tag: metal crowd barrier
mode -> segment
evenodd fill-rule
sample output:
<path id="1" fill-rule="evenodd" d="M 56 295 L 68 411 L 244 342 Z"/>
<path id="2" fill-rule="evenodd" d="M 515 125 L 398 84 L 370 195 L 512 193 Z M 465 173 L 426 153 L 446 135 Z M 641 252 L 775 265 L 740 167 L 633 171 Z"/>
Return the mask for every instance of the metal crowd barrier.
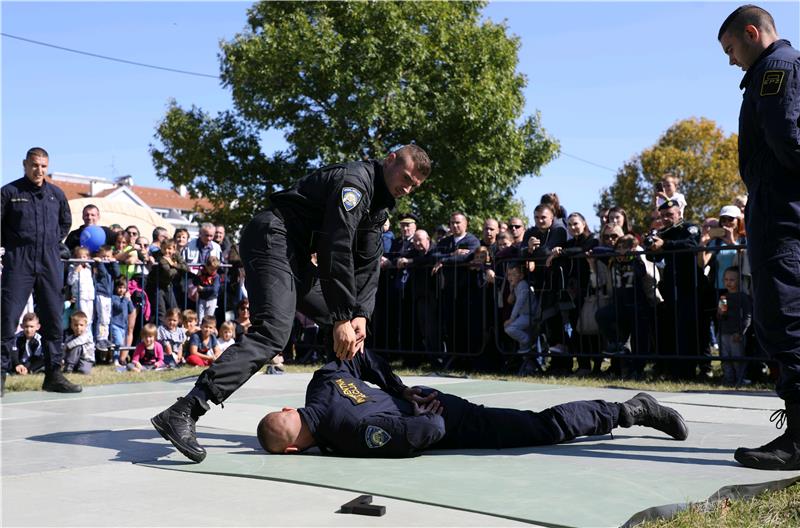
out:
<path id="1" fill-rule="evenodd" d="M 573 357 L 587 369 L 591 360 L 607 359 L 626 364 L 656 363 L 667 372 L 707 365 L 710 361 L 767 362 L 772 360 L 759 352 L 751 331 L 746 334 L 749 343 L 747 356 L 731 358 L 712 354 L 711 324 L 716 321 L 718 293 L 697 263 L 698 253 L 736 252 L 733 261 L 746 265 L 745 246 L 720 246 L 668 251 L 608 252 L 590 257 L 583 253 L 556 258 L 550 268 L 545 268 L 545 259 L 517 257 L 513 261 L 535 262 L 537 271 L 528 277 L 540 307 L 532 309 L 529 327 L 532 347 L 528 355 L 541 362 L 547 357 L 571 370 Z M 392 267 L 382 270 L 373 322 L 372 349 L 378 352 L 401 356 L 423 355 L 434 358 L 475 358 L 484 354 L 496 354 L 507 359 L 518 354 L 513 341 L 504 333 L 503 320 L 510 308 L 501 300 L 508 295 L 505 270 L 509 262 L 495 260 L 490 267 L 467 264 L 443 267 L 433 274 L 431 265 L 401 269 Z M 621 306 L 613 302 L 613 328 L 617 334 L 629 334 L 625 348 L 610 351 L 608 339 L 601 331 L 583 335 L 576 327 L 587 295 L 596 291 L 585 286 L 589 283 L 587 257 L 608 265 L 614 259 L 632 259 L 641 256 L 657 260 L 661 286 L 652 285 L 666 300 L 651 306 L 635 287 L 632 305 Z M 749 279 L 745 265 L 739 265 L 739 291 L 749 291 Z M 493 283 L 487 280 L 487 269 L 493 269 L 495 276 Z M 604 292 L 614 301 L 612 289 Z M 604 316 L 608 317 L 610 308 L 606 308 Z"/>

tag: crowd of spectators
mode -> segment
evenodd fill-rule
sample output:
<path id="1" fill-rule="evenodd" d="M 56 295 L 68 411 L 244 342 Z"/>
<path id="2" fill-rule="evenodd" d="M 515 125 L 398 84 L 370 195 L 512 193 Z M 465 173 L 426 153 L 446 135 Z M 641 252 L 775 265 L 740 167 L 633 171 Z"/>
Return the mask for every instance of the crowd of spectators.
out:
<path id="1" fill-rule="evenodd" d="M 448 228 L 439 230 L 432 240 L 414 215 L 398 216 L 399 236 L 388 236 L 377 300 L 372 347 L 388 352 L 398 352 L 412 366 L 425 358 L 438 363 L 455 362 L 468 368 L 508 369 L 511 365 L 525 373 L 547 372 L 558 375 L 595 375 L 640 378 L 647 372 L 670 379 L 713 378 L 710 357 L 723 358 L 723 382 L 732 385 L 748 384 L 753 377 L 770 374 L 761 364 L 728 359 L 760 355 L 751 328 L 750 274 L 746 253 L 746 236 L 743 212 L 747 197 L 731 197 L 731 204 L 722 208 L 718 217 L 704 219 L 698 226 L 683 218 L 687 198 L 679 191 L 680 180 L 668 173 L 654 186 L 651 223 L 638 229 L 621 205 L 599 212 L 600 231 L 593 234 L 583 213 L 568 213 L 555 193 L 544 194 L 533 212 L 533 225 L 527 227 L 523 218 L 486 219 L 479 237 L 469 232 L 468 216 L 454 211 Z"/>
<path id="2" fill-rule="evenodd" d="M 682 219 L 687 199 L 678 191 L 679 180 L 668 173 L 654 188 L 652 224 L 637 230 L 622 206 L 601 211 L 599 233 L 592 233 L 583 214 L 566 210 L 555 193 L 544 194 L 533 212 L 534 225 L 528 226 L 523 218 L 486 219 L 479 237 L 469 231 L 469 218 L 454 211 L 447 226 L 437 227 L 433 239 L 412 213 L 397 216 L 397 235 L 385 224 L 381 277 L 369 345 L 377 350 L 401 355 L 411 365 L 427 360 L 442 364 L 455 359 L 471 369 L 503 369 L 516 364 L 521 372 L 641 377 L 649 365 L 656 373 L 673 378 L 708 377 L 714 348 L 722 358 L 758 355 L 750 326 L 751 308 L 742 197 L 723 207 L 718 218 L 705 218 L 699 227 Z M 154 229 L 150 240 L 135 226 L 102 225 L 99 208 L 89 204 L 82 210 L 83 225 L 66 236 L 64 333 L 65 371 L 88 373 L 96 362 L 113 362 L 120 371 L 211 365 L 230 344 L 240 339 L 249 326 L 247 294 L 237 244 L 231 243 L 224 226 L 203 222 L 195 239 L 184 229 L 177 229 L 171 237 L 163 226 Z M 22 319 L 12 362 L 14 374 L 42 371 L 42 352 L 32 300 Z M 298 312 L 293 340 L 284 356 L 306 360 L 320 360 L 318 325 Z M 754 375 L 744 362 L 724 361 L 724 383 L 743 385 Z M 100 226 L 104 240 L 93 248 L 81 246 L 82 232 L 91 226 Z M 280 373 L 281 356 L 269 370 Z"/>

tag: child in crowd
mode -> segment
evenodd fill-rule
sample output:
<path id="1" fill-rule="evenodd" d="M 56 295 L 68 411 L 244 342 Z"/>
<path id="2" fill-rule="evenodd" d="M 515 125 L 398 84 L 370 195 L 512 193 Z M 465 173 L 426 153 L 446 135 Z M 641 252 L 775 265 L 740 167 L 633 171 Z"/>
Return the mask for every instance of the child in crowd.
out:
<path id="1" fill-rule="evenodd" d="M 208 315 L 203 318 L 201 327 L 199 332 L 194 333 L 189 340 L 189 352 L 186 358 L 187 363 L 194 366 L 202 366 L 206 367 L 212 364 L 218 358 L 221 353 L 217 338 L 215 334 L 216 328 L 216 319 L 213 315 Z"/>
<path id="2" fill-rule="evenodd" d="M 110 334 L 112 343 L 117 347 L 126 347 L 130 346 L 132 342 L 132 332 L 130 326 L 131 315 L 135 316 L 135 309 L 131 300 L 131 296 L 128 290 L 128 283 L 127 279 L 124 275 L 117 278 L 114 282 L 114 294 L 112 297 L 112 302 L 110 324 Z M 127 361 L 128 354 L 127 350 L 118 350 L 118 348 L 114 352 L 114 360 L 116 367 Z"/>
<path id="3" fill-rule="evenodd" d="M 677 190 L 680 179 L 676 176 L 670 173 L 667 173 L 656 187 L 656 210 L 668 200 L 673 200 L 678 202 L 682 213 L 685 208 L 687 203 L 685 196 Z"/>
<path id="4" fill-rule="evenodd" d="M 39 317 L 35 313 L 29 312 L 22 317 L 22 331 L 16 336 L 14 349 L 13 347 L 11 351 L 10 364 L 10 373 L 22 375 L 44 372 L 45 365 L 44 360 L 44 350 L 42 346 L 42 339 L 38 331 L 40 327 Z"/>
<path id="5" fill-rule="evenodd" d="M 725 270 L 723 280 L 727 292 L 721 295 L 718 307 L 720 356 L 726 358 L 741 357 L 745 356 L 745 335 L 752 321 L 752 302 L 749 296 L 740 290 L 740 272 L 738 267 L 732 266 Z M 723 361 L 724 383 L 731 385 L 739 385 L 745 382 L 746 362 L 739 362 Z"/>
<path id="6" fill-rule="evenodd" d="M 506 272 L 506 277 L 509 282 L 514 299 L 514 303 L 511 315 L 504 323 L 505 332 L 518 343 L 518 353 L 523 354 L 529 353 L 531 349 L 531 316 L 533 305 L 538 301 L 530 295 L 530 288 L 519 265 L 515 263 L 510 263 Z"/>
<path id="7" fill-rule="evenodd" d="M 187 339 L 200 330 L 198 323 L 198 316 L 195 310 L 187 309 L 182 312 L 183 323 Z"/>
<path id="8" fill-rule="evenodd" d="M 70 266 L 70 270 L 68 276 L 68 283 L 71 288 L 72 296 L 75 300 L 75 309 L 84 313 L 87 318 L 89 327 L 91 329 L 94 311 L 95 289 L 92 268 L 90 263 L 75 263 Z M 73 251 L 73 258 L 81 260 L 90 260 L 90 255 L 88 248 L 81 246 L 76 246 Z"/>
<path id="9" fill-rule="evenodd" d="M 233 322 L 229 321 L 225 321 L 220 325 L 219 330 L 219 342 L 220 352 L 224 352 L 228 347 L 235 343 L 235 326 Z"/>
<path id="10" fill-rule="evenodd" d="M 141 330 L 141 341 L 137 346 L 133 355 L 132 362 L 127 366 L 129 370 L 137 372 L 144 370 L 152 370 L 164 367 L 164 351 L 162 345 L 156 340 L 157 332 L 157 328 L 154 324 L 148 323 L 143 326 Z"/>
<path id="11" fill-rule="evenodd" d="M 197 312 L 199 320 L 203 320 L 208 315 L 214 316 L 216 309 L 220 286 L 220 277 L 217 272 L 220 265 L 220 259 L 212 255 L 207 260 L 197 275 L 193 280 L 197 293 Z"/>
<path id="12" fill-rule="evenodd" d="M 97 340 L 110 339 L 111 300 L 114 293 L 114 280 L 120 276 L 119 263 L 113 257 L 111 246 L 104 245 L 97 250 L 93 258 L 97 262 L 94 267 L 94 272 L 96 299 L 96 313 L 95 318 L 97 325 Z"/>
<path id="13" fill-rule="evenodd" d="M 179 325 L 181 318 L 181 311 L 177 308 L 172 308 L 166 311 L 164 320 L 166 326 L 159 326 L 157 332 L 157 339 L 161 344 L 164 350 L 164 361 L 166 365 L 173 367 L 178 367 L 185 362 L 183 355 L 183 347 L 187 340 L 187 335 L 184 328 Z"/>
<path id="14" fill-rule="evenodd" d="M 64 365 L 63 372 L 68 373 L 73 372 L 85 374 L 87 375 L 91 373 L 92 367 L 95 363 L 95 349 L 88 318 L 86 314 L 81 311 L 75 311 L 70 318 L 70 333 L 65 337 L 64 350 Z"/>

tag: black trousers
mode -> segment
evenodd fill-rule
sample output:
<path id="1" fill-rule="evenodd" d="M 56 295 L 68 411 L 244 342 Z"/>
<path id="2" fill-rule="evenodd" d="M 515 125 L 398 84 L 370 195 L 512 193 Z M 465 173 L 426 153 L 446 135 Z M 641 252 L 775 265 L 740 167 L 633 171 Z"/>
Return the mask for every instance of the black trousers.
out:
<path id="1" fill-rule="evenodd" d="M 64 268 L 60 258 L 58 246 L 46 250 L 43 258 L 33 255 L 33 247 L 16 248 L 9 251 L 3 256 L 2 285 L 2 302 L 0 308 L 2 351 L 2 372 L 8 372 L 10 365 L 10 354 L 14 345 L 16 328 L 28 299 L 32 292 L 41 326 L 40 332 L 45 355 L 45 372 L 60 369 L 63 357 L 62 344 L 62 316 L 64 309 L 63 284 Z"/>
<path id="2" fill-rule="evenodd" d="M 608 434 L 618 423 L 620 404 L 601 400 L 577 401 L 555 406 L 540 412 L 502 408 L 491 408 L 478 405 L 453 395 L 440 393 L 438 399 L 443 403 L 446 432 L 445 438 L 430 447 L 437 449 L 470 448 L 478 449 L 495 448 L 507 448 L 555 444 L 581 436 Z"/>
<path id="3" fill-rule="evenodd" d="M 320 287 L 315 267 L 311 264 L 308 252 L 296 246 L 290 229 L 282 217 L 271 210 L 256 216 L 243 231 L 240 250 L 245 272 L 245 284 L 249 299 L 252 325 L 240 342 L 229 347 L 198 379 L 196 386 L 205 392 L 208 399 L 216 404 L 222 403 L 273 357 L 282 352 L 290 338 L 296 309 L 323 325 L 332 324 Z"/>
<path id="4" fill-rule="evenodd" d="M 800 243 L 782 247 L 773 255 L 758 266 L 752 265 L 753 291 L 753 320 L 756 339 L 766 353 L 780 363 L 780 374 L 776 388 L 777 395 L 789 403 L 800 403 Z M 757 262 L 761 259 L 753 259 L 751 254 L 752 262 Z"/>

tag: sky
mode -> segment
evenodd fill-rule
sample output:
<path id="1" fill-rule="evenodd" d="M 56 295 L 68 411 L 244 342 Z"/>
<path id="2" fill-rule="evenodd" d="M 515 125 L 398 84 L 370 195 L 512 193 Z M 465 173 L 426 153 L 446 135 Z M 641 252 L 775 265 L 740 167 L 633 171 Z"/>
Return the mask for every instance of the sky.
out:
<path id="1" fill-rule="evenodd" d="M 562 155 L 542 169 L 540 176 L 526 177 L 516 190 L 529 218 L 542 193 L 557 192 L 568 212 L 581 211 L 596 228 L 593 205 L 625 162 L 652 145 L 674 122 L 691 117 L 710 117 L 728 134 L 736 132 L 741 93 L 738 87 L 744 72 L 728 64 L 716 37 L 720 23 L 740 4 L 728 2 L 492 2 L 482 11 L 485 18 L 506 24 L 508 33 L 520 38 L 518 70 L 527 77 L 525 116 L 539 110 L 545 130 L 561 142 Z M 21 161 L 30 146 L 43 146 L 50 154 L 50 170 L 108 178 L 131 174 L 137 185 L 169 187 L 169 183 L 157 179 L 148 151 L 157 125 L 172 98 L 186 108 L 195 105 L 213 114 L 233 107 L 230 92 L 216 79 L 114 62 L 21 41 L 4 35 L 0 40 L 2 183 L 7 183 L 23 175 Z M 248 2 L 1 2 L 0 25 L 4 34 L 130 61 L 215 76 L 219 73 L 219 43 L 245 30 Z M 800 1 L 758 3 L 774 15 L 780 36 L 797 45 L 800 40 Z M 262 148 L 268 154 L 285 146 L 280 130 L 265 132 Z"/>

